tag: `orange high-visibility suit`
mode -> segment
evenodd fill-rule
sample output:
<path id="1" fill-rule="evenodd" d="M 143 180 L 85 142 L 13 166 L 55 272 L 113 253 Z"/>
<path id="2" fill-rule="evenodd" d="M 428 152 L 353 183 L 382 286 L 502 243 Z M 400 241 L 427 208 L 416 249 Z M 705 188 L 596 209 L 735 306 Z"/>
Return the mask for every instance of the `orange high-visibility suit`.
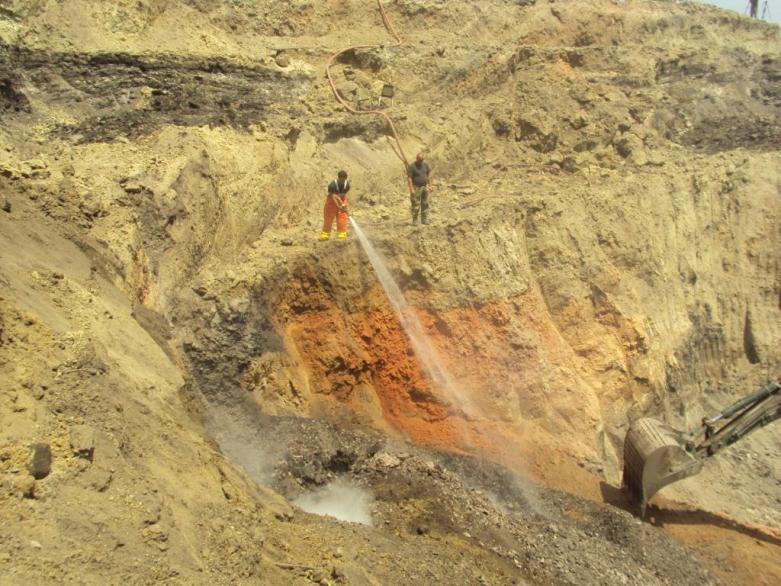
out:
<path id="1" fill-rule="evenodd" d="M 334 219 L 336 219 L 337 225 L 337 239 L 343 239 L 347 237 L 347 230 L 348 216 L 347 209 L 348 201 L 347 196 L 350 186 L 346 178 L 342 182 L 338 179 L 331 182 L 328 187 L 329 193 L 326 199 L 324 207 L 324 219 L 323 228 L 320 236 L 320 240 L 328 240 L 333 226 Z"/>

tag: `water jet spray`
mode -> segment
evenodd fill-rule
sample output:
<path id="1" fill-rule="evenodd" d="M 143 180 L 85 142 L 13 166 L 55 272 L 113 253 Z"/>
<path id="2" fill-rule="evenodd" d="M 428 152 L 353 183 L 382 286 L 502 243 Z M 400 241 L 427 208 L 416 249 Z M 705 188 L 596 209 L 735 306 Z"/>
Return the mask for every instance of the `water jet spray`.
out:
<path id="1" fill-rule="evenodd" d="M 428 336 L 413 309 L 408 303 L 402 292 L 390 273 L 384 261 L 354 218 L 350 215 L 349 220 L 376 274 L 381 285 L 397 316 L 426 375 L 432 383 L 443 390 L 448 400 L 463 411 L 464 415 L 468 418 L 476 416 L 477 412 L 468 397 L 458 385 L 442 363 Z"/>

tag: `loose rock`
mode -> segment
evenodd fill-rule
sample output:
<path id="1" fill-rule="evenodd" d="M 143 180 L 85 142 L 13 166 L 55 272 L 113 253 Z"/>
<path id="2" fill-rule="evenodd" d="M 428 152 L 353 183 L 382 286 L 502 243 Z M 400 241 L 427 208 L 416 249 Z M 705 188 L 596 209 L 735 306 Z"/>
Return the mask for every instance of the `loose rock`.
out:
<path id="1" fill-rule="evenodd" d="M 95 446 L 95 430 L 91 427 L 87 425 L 78 425 L 72 427 L 70 431 L 70 443 L 74 454 L 92 462 Z"/>
<path id="2" fill-rule="evenodd" d="M 51 468 L 52 455 L 50 446 L 45 443 L 35 443 L 30 446 L 31 450 L 27 466 L 29 472 L 36 479 L 42 479 L 49 475 Z"/>
<path id="3" fill-rule="evenodd" d="M 282 68 L 286 68 L 290 65 L 291 61 L 289 56 L 284 53 L 279 53 L 275 58 L 275 62 L 278 66 Z"/>
<path id="4" fill-rule="evenodd" d="M 375 455 L 372 459 L 372 464 L 379 467 L 388 468 L 394 468 L 399 466 L 401 462 L 400 459 L 390 454 L 384 452 Z"/>
<path id="5" fill-rule="evenodd" d="M 22 473 L 23 474 L 9 475 L 2 479 L 2 484 L 7 492 L 13 495 L 17 498 L 34 498 L 35 484 L 35 479 L 28 474 Z"/>

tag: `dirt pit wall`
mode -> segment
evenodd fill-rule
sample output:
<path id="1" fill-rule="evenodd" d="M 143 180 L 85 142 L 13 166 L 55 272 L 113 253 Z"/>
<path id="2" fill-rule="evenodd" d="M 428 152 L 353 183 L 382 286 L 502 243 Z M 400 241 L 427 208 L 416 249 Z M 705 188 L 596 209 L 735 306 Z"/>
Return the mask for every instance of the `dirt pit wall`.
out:
<path id="1" fill-rule="evenodd" d="M 659 533 L 612 509 L 549 495 L 554 516 L 531 519 L 524 503 L 510 526 L 524 546 L 511 552 L 504 533 L 486 528 L 504 519 L 486 513 L 513 503 L 463 495 L 502 484 L 454 478 L 461 452 L 479 455 L 563 489 L 614 504 L 626 421 L 646 413 L 685 428 L 778 373 L 779 319 L 778 28 L 698 5 L 663 2 L 469 3 L 404 0 L 391 8 L 405 35 L 405 46 L 357 53 L 334 68 L 341 85 L 357 102 L 389 81 L 396 86 L 394 112 L 409 154 L 425 147 L 437 171 L 431 227 L 410 227 L 401 167 L 381 123 L 344 114 L 320 76 L 327 57 L 345 43 L 343 22 L 353 23 L 351 43 L 389 39 L 373 4 L 355 0 L 264 7 L 120 0 L 102 4 L 71 1 L 14 2 L 0 17 L 0 188 L 21 235 L 28 222 L 74 243 L 85 254 L 83 275 L 64 271 L 51 243 L 37 250 L 33 275 L 11 237 L 3 255 L 3 295 L 12 293 L 3 327 L 14 338 L 0 341 L 11 387 L 2 397 L 4 481 L 21 471 L 26 442 L 43 438 L 54 445 L 54 475 L 4 492 L 12 553 L 0 552 L 22 581 L 46 565 L 54 581 L 91 575 L 115 581 L 147 571 L 148 580 L 208 580 L 202 568 L 223 579 L 314 580 L 367 569 L 379 583 L 408 583 L 428 564 L 432 583 L 512 582 L 521 573 L 532 582 L 599 582 L 610 579 L 703 583 L 698 563 L 685 556 L 671 566 L 669 550 L 645 538 Z M 673 495 L 696 509 L 657 515 L 707 552 L 720 572 L 737 565 L 746 584 L 777 571 L 774 537 L 725 518 L 778 527 L 778 436 L 769 428 L 727 451 Z M 430 383 L 356 242 L 317 244 L 324 187 L 338 168 L 347 168 L 355 185 L 350 206 L 386 259 L 437 353 L 475 410 Z M 379 521 L 396 533 L 354 532 L 352 528 L 282 510 L 251 513 L 258 502 L 279 503 L 239 477 L 224 458 L 240 463 L 254 479 L 269 482 L 299 454 L 283 493 L 348 472 L 372 485 L 381 499 Z M 97 465 L 110 456 L 113 478 L 69 452 L 66 428 L 74 415 L 105 433 L 114 427 L 145 452 L 129 458 L 97 448 Z M 370 439 L 364 460 L 344 457 L 344 437 L 321 449 L 326 419 L 446 451 L 439 469 L 430 452 L 405 446 L 370 464 L 380 440 Z M 12 292 L 19 275 L 78 316 L 53 315 L 52 322 L 75 332 L 61 336 L 30 334 L 24 299 Z M 165 412 L 151 401 L 142 368 L 117 368 L 129 346 L 152 350 L 172 376 Z M 142 479 L 151 497 L 151 518 L 139 504 L 128 523 L 139 531 L 131 540 L 106 535 L 95 506 L 124 519 Z M 46 374 L 50 339 L 79 368 L 43 396 L 32 379 Z M 70 342 L 96 318 L 96 332 L 120 332 L 91 344 L 110 358 L 103 366 Z M 97 301 L 115 285 L 127 336 Z M 223 453 L 213 451 L 187 408 L 209 406 L 201 414 Z M 101 494 L 45 501 L 84 480 Z M 81 552 L 57 540 L 76 514 Z M 349 549 L 344 569 L 333 565 L 335 542 Z M 285 414 L 292 430 L 287 436 L 268 423 Z M 649 550 L 654 558 L 643 573 L 634 562 Z M 90 274 L 71 296 L 62 285 Z M 584 532 L 594 533 L 585 563 L 583 568 Z M 107 282 L 88 296 L 94 273 Z M 18 519 L 41 504 L 18 533 Z M 35 358 L 35 374 L 16 367 Z"/>
<path id="2" fill-rule="evenodd" d="M 684 428 L 696 424 L 701 416 L 762 384 L 777 365 L 777 296 L 773 170 L 736 156 L 698 162 L 697 171 L 682 164 L 661 172 L 591 180 L 589 188 L 557 189 L 556 178 L 540 177 L 533 188 L 517 193 L 511 184 L 497 186 L 502 202 L 487 198 L 476 205 L 455 190 L 438 193 L 433 226 L 415 228 L 395 219 L 383 221 L 371 204 L 355 208 L 416 312 L 437 355 L 476 410 L 471 412 L 429 381 L 357 241 L 316 243 L 311 234 L 292 231 L 292 247 L 279 246 L 278 234 L 257 240 L 228 280 L 217 278 L 192 295 L 209 320 L 200 326 L 193 362 L 208 364 L 223 382 L 210 384 L 213 393 L 248 392 L 264 412 L 275 414 L 301 414 L 363 424 L 440 449 L 482 452 L 504 460 L 507 444 L 519 455 L 542 447 L 563 453 L 586 468 L 618 484 L 624 433 L 629 420 L 648 413 Z M 205 317 L 196 313 L 176 320 L 193 325 Z M 721 252 L 726 245 L 738 253 L 725 258 Z"/>

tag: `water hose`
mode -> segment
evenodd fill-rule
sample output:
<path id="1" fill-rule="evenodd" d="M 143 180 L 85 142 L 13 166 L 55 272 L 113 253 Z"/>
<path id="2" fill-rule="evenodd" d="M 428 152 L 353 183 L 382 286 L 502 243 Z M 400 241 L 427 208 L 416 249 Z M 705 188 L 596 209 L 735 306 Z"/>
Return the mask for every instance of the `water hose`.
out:
<path id="1" fill-rule="evenodd" d="M 332 76 L 330 69 L 337 58 L 347 52 L 362 49 L 373 49 L 381 45 L 357 45 L 344 48 L 333 54 L 329 59 L 326 65 L 326 75 L 335 97 L 342 105 L 345 109 L 354 114 L 361 115 L 379 115 L 385 120 L 395 140 L 399 151 L 397 154 L 403 162 L 405 166 L 405 175 L 409 166 L 409 162 L 402 145 L 396 128 L 394 123 L 388 114 L 381 110 L 357 110 L 351 105 L 339 94 Z M 386 12 L 382 0 L 378 0 L 378 5 L 385 27 L 392 36 L 395 42 L 392 46 L 399 46 L 403 43 L 395 29 Z"/>

